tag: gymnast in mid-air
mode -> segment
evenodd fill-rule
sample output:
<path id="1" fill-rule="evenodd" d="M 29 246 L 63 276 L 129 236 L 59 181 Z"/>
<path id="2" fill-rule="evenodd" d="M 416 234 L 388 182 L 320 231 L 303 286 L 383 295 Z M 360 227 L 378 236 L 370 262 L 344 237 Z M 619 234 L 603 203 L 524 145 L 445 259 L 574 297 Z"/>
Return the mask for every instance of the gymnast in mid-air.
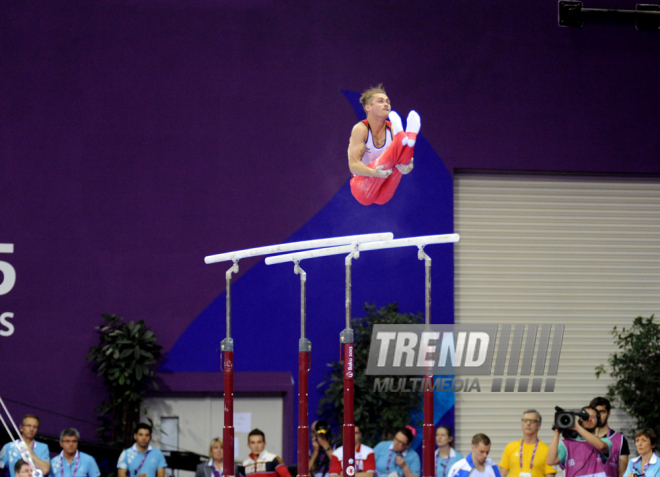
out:
<path id="1" fill-rule="evenodd" d="M 377 204 L 382 205 L 388 202 L 393 196 L 402 177 L 412 171 L 414 146 L 421 126 L 421 120 L 419 114 L 413 110 L 409 112 L 405 132 L 403 128 L 401 118 L 390 106 L 390 101 L 384 89 L 380 85 L 368 89 L 361 96 L 360 101 L 367 115 L 367 119 L 359 122 L 352 128 L 348 151 L 349 168 L 353 176 L 350 182 L 352 195 L 363 205 Z"/>

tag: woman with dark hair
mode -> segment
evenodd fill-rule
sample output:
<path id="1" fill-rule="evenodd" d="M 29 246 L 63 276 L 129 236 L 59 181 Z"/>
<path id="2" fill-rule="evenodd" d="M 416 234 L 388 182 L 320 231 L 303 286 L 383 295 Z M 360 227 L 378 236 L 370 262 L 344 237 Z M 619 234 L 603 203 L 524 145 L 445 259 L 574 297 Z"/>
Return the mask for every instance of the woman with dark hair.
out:
<path id="1" fill-rule="evenodd" d="M 656 477 L 660 476 L 660 461 L 654 452 L 657 444 L 657 437 L 654 431 L 648 428 L 638 430 L 635 436 L 635 443 L 639 456 L 629 461 L 624 477 L 642 476 L 647 477 Z"/>
<path id="2" fill-rule="evenodd" d="M 454 463 L 455 463 L 463 458 L 462 454 L 454 449 L 453 435 L 452 428 L 441 424 L 436 431 L 436 443 L 438 448 L 435 454 L 435 473 L 436 477 L 446 477 Z"/>
<path id="3" fill-rule="evenodd" d="M 378 443 L 374 449 L 376 464 L 376 471 L 379 477 L 417 477 L 420 475 L 421 467 L 419 456 L 410 446 L 416 433 L 415 429 L 411 426 L 407 426 L 396 431 L 393 441 L 385 441 Z"/>
<path id="4" fill-rule="evenodd" d="M 329 471 L 333 450 L 331 429 L 327 422 L 323 420 L 319 420 L 312 423 L 312 454 L 309 460 L 309 470 L 311 475 L 315 477 L 328 477 Z"/>

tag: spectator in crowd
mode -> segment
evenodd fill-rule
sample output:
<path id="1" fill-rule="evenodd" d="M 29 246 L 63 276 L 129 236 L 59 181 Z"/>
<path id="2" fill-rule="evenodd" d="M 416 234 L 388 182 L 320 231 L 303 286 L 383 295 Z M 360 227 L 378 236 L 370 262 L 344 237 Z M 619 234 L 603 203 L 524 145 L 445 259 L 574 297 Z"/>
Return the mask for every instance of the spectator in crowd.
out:
<path id="1" fill-rule="evenodd" d="M 631 460 L 628 464 L 623 477 L 643 476 L 648 477 L 658 477 L 660 474 L 660 460 L 655 453 L 655 449 L 657 444 L 657 438 L 655 432 L 651 429 L 646 428 L 637 431 L 635 435 L 635 443 L 639 456 Z"/>
<path id="2" fill-rule="evenodd" d="M 290 473 L 280 457 L 265 450 L 266 441 L 265 440 L 265 434 L 260 429 L 253 429 L 248 435 L 248 446 L 252 452 L 247 459 L 244 460 L 242 464 L 238 466 L 238 475 L 246 477 L 256 473 L 261 477 L 291 477 Z"/>
<path id="3" fill-rule="evenodd" d="M 78 450 L 79 436 L 79 432 L 73 428 L 67 428 L 62 431 L 60 435 L 60 444 L 62 451 L 59 455 L 51 459 L 51 477 L 100 477 L 100 471 L 94 458 L 91 456 Z"/>
<path id="4" fill-rule="evenodd" d="M 385 441 L 381 442 L 375 446 L 374 450 L 376 465 L 376 471 L 379 477 L 419 477 L 421 469 L 419 456 L 410 446 L 414 438 L 414 429 L 411 425 L 400 429 L 396 432 L 392 441 Z"/>
<path id="5" fill-rule="evenodd" d="M 612 443 L 607 437 L 599 438 L 594 434 L 599 422 L 597 410 L 589 407 L 582 408 L 589 413 L 589 419 L 585 421 L 576 418 L 574 425 L 571 429 L 577 432 L 577 436 L 573 438 L 566 437 L 560 442 L 561 431 L 555 428 L 553 439 L 548 451 L 546 463 L 550 465 L 560 464 L 564 470 L 564 477 L 579 477 L 583 476 L 596 477 L 606 477 L 605 470 L 605 463 L 611 453 Z"/>
<path id="6" fill-rule="evenodd" d="M 22 459 L 20 459 L 13 465 L 14 474 L 19 477 L 32 477 L 33 473 L 29 463 Z"/>
<path id="7" fill-rule="evenodd" d="M 167 464 L 161 450 L 151 447 L 152 427 L 146 424 L 141 423 L 137 425 L 134 435 L 135 444 L 130 448 L 123 450 L 120 456 L 117 465 L 118 473 L 118 477 L 164 477 Z"/>
<path id="8" fill-rule="evenodd" d="M 209 461 L 205 463 L 201 463 L 197 466 L 195 477 L 219 477 L 223 476 L 223 440 L 217 437 L 210 441 L 209 455 Z"/>
<path id="9" fill-rule="evenodd" d="M 362 435 L 359 426 L 354 426 L 355 432 L 355 477 L 373 477 L 376 469 L 375 465 L 374 450 L 371 448 L 361 443 L 361 439 Z M 329 472 L 331 476 L 336 475 L 343 477 L 343 445 L 333 451 L 330 468 Z"/>
<path id="10" fill-rule="evenodd" d="M 44 475 L 48 474 L 50 467 L 50 456 L 47 444 L 34 440 L 40 424 L 39 418 L 36 415 L 28 414 L 23 417 L 19 428 L 22 438 L 30 452 L 32 460 L 36 468 L 42 471 Z M 14 464 L 22 458 L 18 446 L 19 440 L 5 444 L 0 453 L 0 469 L 7 469 L 9 473 L 10 477 L 15 477 Z"/>
<path id="11" fill-rule="evenodd" d="M 605 470 L 607 477 L 623 477 L 625 471 L 627 467 L 630 453 L 628 441 L 623 435 L 611 429 L 608 425 L 608 420 L 610 416 L 611 406 L 609 400 L 603 397 L 596 397 L 590 402 L 589 406 L 594 408 L 598 412 L 601 423 L 596 432 L 596 437 L 607 437 L 612 443 L 612 449 L 609 457 L 605 464 Z"/>
<path id="12" fill-rule="evenodd" d="M 454 446 L 453 431 L 449 426 L 441 425 L 436 430 L 436 443 L 438 448 L 435 454 L 435 477 L 447 477 L 449 471 L 456 462 L 464 458 L 460 452 L 455 451 Z"/>
<path id="13" fill-rule="evenodd" d="M 327 477 L 329 473 L 332 455 L 333 455 L 332 434 L 331 429 L 327 422 L 323 420 L 312 422 L 312 452 L 309 461 L 309 466 L 310 474 L 315 477 Z"/>
<path id="14" fill-rule="evenodd" d="M 471 443 L 471 451 L 466 458 L 460 460 L 453 465 L 449 472 L 449 477 L 500 477 L 499 469 L 488 456 L 491 446 L 491 441 L 487 435 L 480 433 L 473 436 Z"/>
<path id="15" fill-rule="evenodd" d="M 542 418 L 539 412 L 533 409 L 525 411 L 522 415 L 522 423 L 523 439 L 509 443 L 505 449 L 499 464 L 501 477 L 554 477 L 556 471 L 553 467 L 546 464 L 546 460 L 549 446 L 538 439 L 538 433 L 541 427 L 542 422 Z"/>

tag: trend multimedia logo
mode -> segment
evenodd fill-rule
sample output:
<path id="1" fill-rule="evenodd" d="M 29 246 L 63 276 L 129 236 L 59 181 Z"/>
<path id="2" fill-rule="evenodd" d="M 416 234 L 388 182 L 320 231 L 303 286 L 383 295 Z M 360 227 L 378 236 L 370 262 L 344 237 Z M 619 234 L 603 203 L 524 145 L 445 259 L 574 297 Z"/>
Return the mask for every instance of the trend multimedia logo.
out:
<path id="1" fill-rule="evenodd" d="M 526 325 L 395 325 L 385 325 L 375 325 L 371 340 L 369 356 L 366 374 L 382 376 L 424 376 L 424 378 L 374 378 L 374 392 L 409 392 L 431 390 L 445 392 L 482 390 L 478 378 L 460 378 L 456 376 L 494 376 L 490 392 L 514 392 L 517 386 L 517 392 L 554 392 L 565 325 L 536 324 Z"/>

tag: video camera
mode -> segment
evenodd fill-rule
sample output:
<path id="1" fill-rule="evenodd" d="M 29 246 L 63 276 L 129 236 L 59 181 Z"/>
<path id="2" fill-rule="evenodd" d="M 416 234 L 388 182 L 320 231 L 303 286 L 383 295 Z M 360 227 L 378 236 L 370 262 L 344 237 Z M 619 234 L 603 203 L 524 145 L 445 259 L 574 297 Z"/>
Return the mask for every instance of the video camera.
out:
<path id="1" fill-rule="evenodd" d="M 555 406 L 555 413 L 553 429 L 561 430 L 564 438 L 574 439 L 578 436 L 577 432 L 571 429 L 575 424 L 575 419 L 578 418 L 587 421 L 590 417 L 589 413 L 584 409 L 574 410 L 565 410 L 558 406 Z"/>

